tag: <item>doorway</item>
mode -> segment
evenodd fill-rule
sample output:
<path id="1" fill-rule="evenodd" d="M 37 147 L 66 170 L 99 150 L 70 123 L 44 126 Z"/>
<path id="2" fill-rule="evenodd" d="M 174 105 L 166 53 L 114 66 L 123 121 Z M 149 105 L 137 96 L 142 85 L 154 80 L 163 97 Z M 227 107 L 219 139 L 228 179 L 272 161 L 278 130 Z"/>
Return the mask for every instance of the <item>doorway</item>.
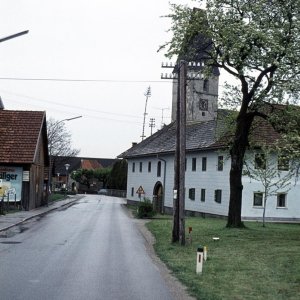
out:
<path id="1" fill-rule="evenodd" d="M 154 210 L 159 213 L 163 213 L 164 211 L 164 200 L 163 198 L 164 196 L 162 183 L 161 182 L 157 182 L 154 187 L 153 194 L 153 202 Z"/>

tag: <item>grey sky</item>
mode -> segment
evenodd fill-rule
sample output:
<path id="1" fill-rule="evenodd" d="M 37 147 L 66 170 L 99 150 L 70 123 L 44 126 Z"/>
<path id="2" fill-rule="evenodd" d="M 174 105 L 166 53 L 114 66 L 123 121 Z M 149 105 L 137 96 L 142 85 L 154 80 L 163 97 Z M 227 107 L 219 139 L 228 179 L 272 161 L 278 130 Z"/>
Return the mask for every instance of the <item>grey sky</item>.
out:
<path id="1" fill-rule="evenodd" d="M 164 122 L 169 123 L 171 111 L 171 83 L 160 79 L 160 74 L 166 70 L 161 69 L 161 62 L 166 60 L 161 53 L 157 53 L 158 47 L 168 40 L 169 19 L 159 17 L 169 12 L 169 0 L 150 1 L 142 0 L 121 1 L 45 0 L 22 0 L 16 1 L 2 0 L 0 14 L 1 21 L 0 38 L 25 30 L 29 30 L 28 34 L 0 44 L 0 93 L 6 109 L 37 110 L 45 110 L 48 118 L 60 120 L 83 114 L 83 118 L 65 123 L 73 138 L 73 147 L 81 149 L 80 156 L 99 157 L 115 157 L 131 146 L 131 142 L 141 140 L 145 99 L 144 93 L 150 84 L 152 95 L 148 102 L 148 112 L 145 128 L 146 137 L 150 134 L 149 118 L 156 118 L 156 130 L 160 128 L 162 112 L 164 108 Z M 95 82 L 77 81 L 29 80 L 6 80 L 2 78 L 30 79 L 51 79 L 100 80 Z M 171 1 L 171 2 L 185 4 L 194 1 Z"/>

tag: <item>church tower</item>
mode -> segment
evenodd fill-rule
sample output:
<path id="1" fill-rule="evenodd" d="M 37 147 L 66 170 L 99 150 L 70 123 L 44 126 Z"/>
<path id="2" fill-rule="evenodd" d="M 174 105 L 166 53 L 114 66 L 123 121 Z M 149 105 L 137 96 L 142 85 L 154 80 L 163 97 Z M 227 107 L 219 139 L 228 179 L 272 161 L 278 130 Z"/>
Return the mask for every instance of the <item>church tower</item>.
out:
<path id="1" fill-rule="evenodd" d="M 219 71 L 218 68 L 214 68 L 212 74 L 209 78 L 204 78 L 200 70 L 204 67 L 198 66 L 199 67 L 188 66 L 187 77 L 186 86 L 187 84 L 186 93 L 186 122 L 196 122 L 213 120 L 217 118 L 218 100 Z M 172 105 L 172 121 L 176 120 L 177 99 L 178 91 L 178 79 L 174 79 L 173 82 Z"/>
<path id="2" fill-rule="evenodd" d="M 186 100 L 186 122 L 197 122 L 213 120 L 217 118 L 218 100 L 218 89 L 220 73 L 218 67 L 212 67 L 211 74 L 208 78 L 204 75 L 204 70 L 207 66 L 206 64 L 210 59 L 210 52 L 212 49 L 212 40 L 202 32 L 199 32 L 189 37 L 189 39 L 183 47 L 181 56 L 180 54 L 177 61 L 183 60 L 187 62 Z M 175 121 L 176 117 L 178 81 L 176 77 L 173 81 L 172 108 L 172 121 Z M 202 15 L 203 18 L 201 20 L 203 28 L 207 27 L 206 14 L 205 10 L 193 8 L 193 13 L 191 17 Z"/>

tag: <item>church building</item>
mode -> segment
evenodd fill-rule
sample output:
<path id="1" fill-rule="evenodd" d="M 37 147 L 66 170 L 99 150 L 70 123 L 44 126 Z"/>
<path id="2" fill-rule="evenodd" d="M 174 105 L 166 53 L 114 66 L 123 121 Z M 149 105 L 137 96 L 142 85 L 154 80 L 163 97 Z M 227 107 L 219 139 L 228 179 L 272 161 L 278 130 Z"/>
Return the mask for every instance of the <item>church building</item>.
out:
<path id="1" fill-rule="evenodd" d="M 187 214 L 194 215 L 211 215 L 224 216 L 228 215 L 230 189 L 229 184 L 230 158 L 225 143 L 220 141 L 220 130 L 224 129 L 222 118 L 227 111 L 218 108 L 219 69 L 214 69 L 210 78 L 206 79 L 202 76 L 203 64 L 191 64 L 188 70 L 188 77 L 197 77 L 193 80 L 187 80 L 186 103 L 186 160 L 185 183 L 185 209 Z M 172 122 L 139 143 L 134 145 L 118 157 L 128 159 L 127 202 L 138 202 L 145 198 L 153 202 L 158 212 L 173 213 L 174 167 L 174 158 L 176 143 L 176 127 L 177 79 L 173 80 L 172 109 Z M 299 198 L 300 188 L 299 183 L 292 179 L 291 188 L 287 190 L 279 190 L 276 194 L 269 197 L 265 212 L 266 220 L 300 221 L 300 211 Z M 261 183 L 252 179 L 247 176 L 243 176 L 243 186 L 242 219 L 247 220 L 262 220 L 264 206 L 263 199 L 263 187 Z M 276 140 L 279 136 L 270 125 L 266 124 L 257 131 L 257 140 L 266 141 Z M 248 153 L 247 157 L 251 160 L 255 160 L 255 153 Z"/>

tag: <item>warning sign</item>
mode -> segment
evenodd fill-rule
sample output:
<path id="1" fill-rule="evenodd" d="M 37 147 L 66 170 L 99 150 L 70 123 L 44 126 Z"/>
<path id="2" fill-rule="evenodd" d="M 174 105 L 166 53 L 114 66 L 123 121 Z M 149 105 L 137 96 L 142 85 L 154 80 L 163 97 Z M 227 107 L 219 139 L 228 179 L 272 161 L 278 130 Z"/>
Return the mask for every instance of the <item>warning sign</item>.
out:
<path id="1" fill-rule="evenodd" d="M 138 194 L 145 194 L 144 190 L 142 186 L 140 186 L 136 192 Z"/>

